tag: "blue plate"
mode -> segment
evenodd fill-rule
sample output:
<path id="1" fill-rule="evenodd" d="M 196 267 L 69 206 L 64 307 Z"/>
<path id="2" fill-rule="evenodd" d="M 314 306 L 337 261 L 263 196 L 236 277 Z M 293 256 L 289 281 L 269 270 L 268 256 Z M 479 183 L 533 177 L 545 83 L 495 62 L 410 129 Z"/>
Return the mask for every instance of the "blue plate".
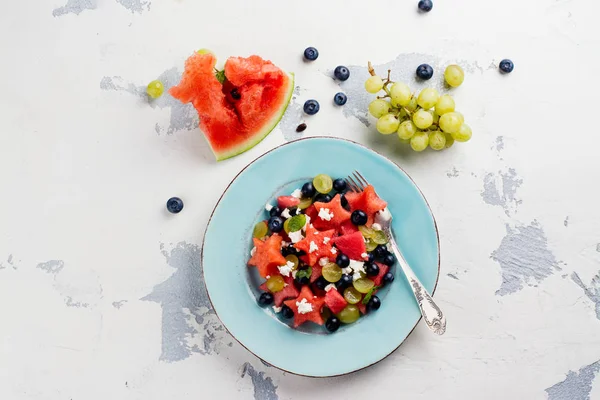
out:
<path id="1" fill-rule="evenodd" d="M 435 290 L 439 274 L 439 244 L 435 220 L 424 197 L 408 175 L 390 160 L 356 143 L 336 138 L 319 137 L 298 140 L 278 147 L 250 163 L 232 182 L 222 196 L 214 210 L 205 233 L 202 258 L 205 282 L 211 302 L 218 316 L 231 335 L 250 351 L 269 364 L 291 373 L 314 377 L 327 377 L 349 373 L 369 366 L 381 360 L 398 348 L 420 320 L 421 316 L 413 295 L 400 270 L 396 271 L 396 280 L 378 294 L 383 302 L 381 308 L 332 334 L 327 334 L 324 327 L 314 326 L 300 330 L 291 329 L 270 307 L 264 309 L 257 304 L 256 268 L 246 266 L 250 256 L 252 229 L 256 222 L 266 218 L 265 203 L 275 204 L 275 196 L 288 193 L 319 173 L 324 173 L 334 177 L 344 177 L 357 169 L 374 186 L 378 194 L 386 201 L 394 218 L 393 225 L 395 236 L 407 260 L 420 280 L 431 293 Z M 367 337 L 370 345 L 364 346 Z"/>

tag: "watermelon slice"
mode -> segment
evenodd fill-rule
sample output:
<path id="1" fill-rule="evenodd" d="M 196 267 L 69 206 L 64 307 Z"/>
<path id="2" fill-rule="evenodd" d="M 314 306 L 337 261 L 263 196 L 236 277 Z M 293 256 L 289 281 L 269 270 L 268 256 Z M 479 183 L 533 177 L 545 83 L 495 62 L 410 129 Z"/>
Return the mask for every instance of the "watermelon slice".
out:
<path id="1" fill-rule="evenodd" d="M 264 241 L 254 238 L 253 240 L 256 250 L 248 262 L 248 265 L 257 267 L 260 275 L 264 278 L 270 275 L 279 274 L 278 266 L 285 265 L 287 261 L 281 253 L 281 245 L 283 238 L 276 234 L 274 234 Z"/>
<path id="2" fill-rule="evenodd" d="M 335 289 L 330 289 L 325 296 L 325 303 L 332 313 L 337 314 L 343 310 L 347 306 L 347 302 L 341 294 Z"/>
<path id="3" fill-rule="evenodd" d="M 358 227 L 355 225 L 350 221 L 346 221 L 340 225 L 340 233 L 341 235 L 345 235 L 353 233 L 358 231 Z"/>
<path id="4" fill-rule="evenodd" d="M 306 260 L 308 265 L 314 267 L 317 262 L 320 258 L 325 257 L 332 259 L 334 255 L 331 251 L 334 239 L 332 239 L 335 232 L 333 229 L 328 231 L 320 232 L 312 226 L 308 226 L 306 230 L 306 234 L 305 238 L 294 245 L 296 249 L 304 251 L 306 254 Z"/>
<path id="5" fill-rule="evenodd" d="M 226 81 L 222 84 L 215 75 L 216 58 L 211 52 L 200 54 L 195 52 L 186 62 L 181 82 L 168 91 L 172 96 L 184 103 L 192 103 L 200 116 L 200 128 L 206 137 L 217 160 L 223 160 L 244 152 L 253 147 L 269 134 L 279 121 L 286 109 L 294 90 L 294 77 L 269 62 L 255 55 L 246 58 L 232 57 L 226 61 L 224 71 Z M 231 95 L 234 88 L 237 92 L 235 98 Z"/>
<path id="6" fill-rule="evenodd" d="M 361 193 L 348 192 L 345 196 L 352 210 L 362 210 L 367 214 L 368 218 L 367 226 L 371 226 L 373 222 L 375 213 L 384 209 L 388 204 L 377 195 L 372 185 L 368 185 Z"/>
<path id="7" fill-rule="evenodd" d="M 303 286 L 299 295 L 296 299 L 288 300 L 283 303 L 293 310 L 294 314 L 294 327 L 298 327 L 305 322 L 311 321 L 322 326 L 324 322 L 321 315 L 321 309 L 324 302 L 324 298 L 316 298 L 308 286 Z M 307 303 L 311 305 L 312 310 L 306 313 L 299 313 L 297 303 Z"/>
<path id="8" fill-rule="evenodd" d="M 371 278 L 376 286 L 381 286 L 383 280 L 383 276 L 388 272 L 390 267 L 387 265 L 382 263 L 376 262 L 376 263 L 379 267 L 379 274 L 376 276 Z"/>
<path id="9" fill-rule="evenodd" d="M 358 231 L 353 233 L 337 237 L 333 239 L 336 247 L 343 253 L 353 260 L 363 260 L 362 254 L 366 252 L 366 248 L 365 244 L 364 239 L 361 232 Z"/>
<path id="10" fill-rule="evenodd" d="M 333 228 L 337 229 L 344 223 L 350 220 L 351 213 L 344 209 L 341 204 L 341 199 L 338 193 L 329 203 L 315 202 L 314 206 L 317 212 L 317 218 L 311 220 L 318 229 L 324 230 Z M 322 219 L 318 213 L 325 209 L 325 213 L 330 215 L 331 220 Z"/>
<path id="11" fill-rule="evenodd" d="M 293 277 L 284 277 L 284 281 L 286 285 L 283 290 L 273 293 L 274 301 L 274 306 L 280 307 L 286 299 L 295 298 L 299 295 L 299 293 L 294 284 Z M 266 292 L 270 292 L 269 291 L 265 283 L 259 286 L 259 289 Z"/>
<path id="12" fill-rule="evenodd" d="M 300 203 L 300 199 L 297 198 L 292 196 L 279 196 L 277 199 L 278 207 L 281 209 L 290 208 L 296 206 Z"/>

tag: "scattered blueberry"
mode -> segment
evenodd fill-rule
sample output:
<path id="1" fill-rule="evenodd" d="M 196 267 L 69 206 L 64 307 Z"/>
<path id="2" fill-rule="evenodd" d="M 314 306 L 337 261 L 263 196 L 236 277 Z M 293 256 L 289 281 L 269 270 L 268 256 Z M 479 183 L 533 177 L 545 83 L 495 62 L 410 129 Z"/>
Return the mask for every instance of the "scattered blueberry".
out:
<path id="1" fill-rule="evenodd" d="M 394 255 L 388 252 L 387 255 L 386 253 L 382 259 L 383 263 L 389 266 L 391 266 L 395 263 L 395 259 Z"/>
<path id="2" fill-rule="evenodd" d="M 333 188 L 335 191 L 340 193 L 346 190 L 347 184 L 345 180 L 341 178 L 340 178 L 333 180 Z"/>
<path id="3" fill-rule="evenodd" d="M 347 95 L 341 92 L 339 92 L 334 95 L 334 103 L 340 106 L 346 104 L 347 100 Z"/>
<path id="4" fill-rule="evenodd" d="M 384 284 L 385 283 L 391 283 L 393 282 L 395 277 L 394 276 L 391 272 L 387 272 L 383 277 Z"/>
<path id="5" fill-rule="evenodd" d="M 433 6 L 433 2 L 430 0 L 420 0 L 418 3 L 418 7 L 421 11 L 428 12 L 432 10 Z"/>
<path id="6" fill-rule="evenodd" d="M 233 88 L 230 93 L 233 99 L 238 100 L 241 98 L 241 94 L 239 92 L 237 88 Z"/>
<path id="7" fill-rule="evenodd" d="M 299 256 L 302 251 L 299 250 L 295 248 L 293 244 L 290 243 L 289 245 L 282 248 L 281 251 L 282 255 L 285 256 L 292 254 L 295 255 Z"/>
<path id="8" fill-rule="evenodd" d="M 315 197 L 314 202 L 330 203 L 329 202 L 333 199 L 332 198 L 329 194 L 320 194 Z"/>
<path id="9" fill-rule="evenodd" d="M 278 216 L 280 215 L 282 211 L 278 206 L 274 206 L 269 212 L 269 214 L 271 217 Z"/>
<path id="10" fill-rule="evenodd" d="M 340 202 L 342 206 L 346 211 L 350 211 L 351 209 L 349 204 L 344 194 L 341 194 L 340 197 Z"/>
<path id="11" fill-rule="evenodd" d="M 299 276 L 297 275 L 295 279 L 295 282 L 299 285 L 308 285 L 310 282 L 310 278 L 306 276 Z"/>
<path id="12" fill-rule="evenodd" d="M 373 253 L 368 253 L 368 262 L 373 263 L 375 261 L 375 257 Z"/>
<path id="13" fill-rule="evenodd" d="M 374 249 L 373 253 L 376 259 L 382 259 L 388 253 L 387 248 L 383 245 L 379 245 Z"/>
<path id="14" fill-rule="evenodd" d="M 333 316 L 326 321 L 325 326 L 328 331 L 333 332 L 337 331 L 339 328 L 341 324 L 340 320 L 337 317 Z"/>
<path id="15" fill-rule="evenodd" d="M 381 305 L 381 301 L 380 300 L 377 296 L 373 295 L 367 304 L 367 309 L 370 311 L 375 311 L 379 309 Z"/>
<path id="16" fill-rule="evenodd" d="M 342 253 L 339 253 L 336 258 L 336 264 L 341 268 L 345 268 L 349 266 L 350 261 L 348 256 Z"/>
<path id="17" fill-rule="evenodd" d="M 314 99 L 310 99 L 305 102 L 303 108 L 304 112 L 309 115 L 313 115 L 317 113 L 319 111 L 320 107 L 319 103 L 315 100 Z"/>
<path id="18" fill-rule="evenodd" d="M 167 201 L 166 206 L 168 211 L 175 214 L 180 212 L 183 208 L 184 205 L 182 200 L 180 198 L 176 197 L 172 197 Z"/>
<path id="19" fill-rule="evenodd" d="M 280 232 L 283 228 L 283 221 L 280 217 L 276 216 L 272 217 L 268 220 L 268 227 L 271 232 Z"/>
<path id="20" fill-rule="evenodd" d="M 318 51 L 316 48 L 312 47 L 309 47 L 304 50 L 304 57 L 306 60 L 313 61 L 317 59 L 319 55 Z"/>
<path id="21" fill-rule="evenodd" d="M 347 67 L 343 66 L 337 66 L 334 71 L 334 75 L 338 80 L 345 81 L 349 78 L 350 74 L 350 72 Z"/>
<path id="22" fill-rule="evenodd" d="M 433 69 L 430 65 L 426 64 L 422 64 L 418 66 L 416 70 L 416 74 L 420 79 L 425 80 L 429 80 L 433 75 Z"/>
<path id="23" fill-rule="evenodd" d="M 301 191 L 301 193 L 303 197 L 312 197 L 316 194 L 316 190 L 313 185 L 312 182 L 307 182 L 302 186 Z"/>
<path id="24" fill-rule="evenodd" d="M 295 315 L 294 314 L 293 310 L 286 305 L 283 305 L 282 308 L 281 312 L 283 317 L 287 319 L 291 318 Z"/>
<path id="25" fill-rule="evenodd" d="M 507 73 L 509 73 L 513 71 L 514 67 L 514 65 L 512 61 L 508 59 L 503 59 L 499 64 L 499 68 L 502 72 Z"/>
<path id="26" fill-rule="evenodd" d="M 303 132 L 307 127 L 306 123 L 302 123 L 296 128 L 296 132 Z"/>
<path id="27" fill-rule="evenodd" d="M 351 215 L 351 222 L 355 225 L 364 225 L 367 223 L 368 219 L 367 215 L 364 211 L 360 210 L 355 210 Z"/>
<path id="28" fill-rule="evenodd" d="M 351 286 L 353 282 L 353 277 L 347 274 L 343 274 L 339 281 L 335 283 L 337 290 L 340 291 L 344 290 L 346 288 Z"/>
<path id="29" fill-rule="evenodd" d="M 367 263 L 366 266 L 366 272 L 367 276 L 376 276 L 379 274 L 380 270 L 379 266 L 377 264 L 373 263 Z"/>
<path id="30" fill-rule="evenodd" d="M 265 292 L 261 294 L 259 298 L 259 303 L 262 305 L 268 305 L 273 303 L 274 299 L 273 295 L 271 293 Z"/>
<path id="31" fill-rule="evenodd" d="M 330 283 L 322 276 L 321 276 L 314 282 L 316 287 L 322 290 L 326 289 L 324 288 Z"/>

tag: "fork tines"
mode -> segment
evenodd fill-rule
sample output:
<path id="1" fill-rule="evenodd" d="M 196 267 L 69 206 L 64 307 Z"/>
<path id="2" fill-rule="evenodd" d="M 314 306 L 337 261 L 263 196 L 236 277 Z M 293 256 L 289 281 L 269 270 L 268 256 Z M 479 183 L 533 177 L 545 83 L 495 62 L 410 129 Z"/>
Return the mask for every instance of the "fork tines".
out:
<path id="1" fill-rule="evenodd" d="M 363 191 L 366 186 L 368 186 L 368 182 L 366 180 L 358 171 L 354 171 L 353 175 L 346 178 L 346 181 L 351 190 L 355 192 L 359 192 Z"/>

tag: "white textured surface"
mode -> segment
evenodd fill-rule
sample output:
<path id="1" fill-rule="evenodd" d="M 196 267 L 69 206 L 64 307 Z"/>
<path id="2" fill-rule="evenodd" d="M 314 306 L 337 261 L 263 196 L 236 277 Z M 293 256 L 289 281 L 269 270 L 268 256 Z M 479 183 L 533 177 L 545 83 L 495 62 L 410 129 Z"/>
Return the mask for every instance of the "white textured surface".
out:
<path id="1" fill-rule="evenodd" d="M 594 110 L 600 88 L 596 75 L 600 51 L 599 2 L 591 0 L 476 1 L 436 2 L 431 14 L 417 14 L 416 0 L 355 3 L 340 0 L 289 2 L 271 0 L 214 2 L 182 0 L 45 0 L 33 2 L 4 1 L 0 27 L 2 50 L 0 174 L 3 190 L 0 207 L 0 399 L 250 399 L 383 398 L 393 392 L 404 398 L 600 400 L 600 242 L 598 130 Z M 437 218 L 441 236 L 442 273 L 435 298 L 448 317 L 447 335 L 436 338 L 421 324 L 398 351 L 376 366 L 351 376 L 322 380 L 299 378 L 265 366 L 228 336 L 212 312 L 200 279 L 199 253 L 204 225 L 221 192 L 243 166 L 270 148 L 296 137 L 323 134 L 346 137 L 373 147 L 401 164 L 424 191 Z M 217 165 L 196 125 L 194 111 L 165 96 L 149 105 L 142 92 L 147 83 L 159 76 L 168 86 L 178 81 L 184 59 L 196 48 L 213 48 L 219 56 L 259 54 L 297 75 L 295 98 L 279 127 L 253 150 Z M 474 132 L 473 140 L 442 153 L 415 154 L 400 148 L 395 138 L 377 135 L 364 116 L 366 97 L 360 88 L 366 62 L 395 66 L 393 74 L 418 89 L 412 73 L 420 62 L 429 62 L 437 71 L 431 83 L 439 87 L 443 66 L 457 62 L 466 68 L 465 84 L 452 93 Z M 339 86 L 328 75 L 339 63 L 351 67 L 351 80 Z M 163 204 L 174 194 L 183 198 L 186 207 L 178 216 L 168 215 Z M 304 118 L 300 107 L 308 97 L 320 100 L 321 112 Z M 495 66 L 505 56 L 516 63 L 512 75 L 500 75 Z M 321 51 L 317 62 L 303 63 L 302 50 L 311 44 Z M 341 88 L 350 97 L 345 108 L 333 106 L 332 97 Z M 301 134 L 294 132 L 300 121 L 309 127 Z"/>

